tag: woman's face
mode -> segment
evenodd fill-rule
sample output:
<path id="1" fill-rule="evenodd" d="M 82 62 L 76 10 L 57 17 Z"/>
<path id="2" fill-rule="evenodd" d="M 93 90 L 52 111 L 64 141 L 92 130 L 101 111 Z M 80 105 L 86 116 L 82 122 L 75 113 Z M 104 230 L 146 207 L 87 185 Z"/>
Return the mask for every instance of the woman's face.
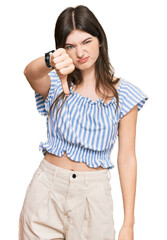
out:
<path id="1" fill-rule="evenodd" d="M 72 59 L 75 66 L 77 68 L 82 71 L 89 69 L 94 68 L 95 64 L 96 61 L 99 55 L 99 42 L 98 38 L 93 36 L 86 32 L 78 30 L 74 30 L 67 36 L 65 47 L 66 51 Z"/>

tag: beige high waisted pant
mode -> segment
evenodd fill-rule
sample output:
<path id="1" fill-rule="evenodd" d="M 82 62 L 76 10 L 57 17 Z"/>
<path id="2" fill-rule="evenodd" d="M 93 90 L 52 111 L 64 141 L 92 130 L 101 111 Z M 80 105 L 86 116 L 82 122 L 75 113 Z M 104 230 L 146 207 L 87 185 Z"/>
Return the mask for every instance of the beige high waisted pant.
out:
<path id="1" fill-rule="evenodd" d="M 115 240 L 115 233 L 113 217 L 113 202 L 111 193 L 110 178 L 110 170 L 108 169 L 93 171 L 73 171 L 58 167 L 48 162 L 43 158 L 33 176 L 31 181 L 28 186 L 20 215 L 19 224 L 19 240 L 52 240 L 56 239 L 75 240 Z"/>

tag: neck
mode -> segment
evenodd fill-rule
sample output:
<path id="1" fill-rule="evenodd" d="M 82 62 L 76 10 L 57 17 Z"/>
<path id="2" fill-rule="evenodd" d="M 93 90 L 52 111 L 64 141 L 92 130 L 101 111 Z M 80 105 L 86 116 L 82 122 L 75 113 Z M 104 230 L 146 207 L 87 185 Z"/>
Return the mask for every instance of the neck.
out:
<path id="1" fill-rule="evenodd" d="M 82 83 L 82 87 L 85 88 L 94 87 L 95 89 L 96 79 L 95 72 L 95 68 L 91 68 L 86 70 L 81 71 L 83 81 Z"/>

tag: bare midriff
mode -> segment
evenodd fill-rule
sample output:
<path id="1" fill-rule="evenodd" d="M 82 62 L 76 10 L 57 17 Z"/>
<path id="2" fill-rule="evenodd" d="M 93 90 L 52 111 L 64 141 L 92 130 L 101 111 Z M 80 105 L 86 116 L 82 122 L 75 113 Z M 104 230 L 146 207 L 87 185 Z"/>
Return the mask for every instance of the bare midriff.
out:
<path id="1" fill-rule="evenodd" d="M 66 154 L 66 151 L 62 157 L 57 156 L 48 152 L 46 152 L 45 157 L 44 157 L 46 161 L 48 161 L 50 163 L 62 168 L 73 171 L 90 171 L 103 170 L 105 169 L 100 166 L 98 168 L 94 168 L 90 167 L 85 163 L 81 162 L 76 162 L 70 159 Z"/>

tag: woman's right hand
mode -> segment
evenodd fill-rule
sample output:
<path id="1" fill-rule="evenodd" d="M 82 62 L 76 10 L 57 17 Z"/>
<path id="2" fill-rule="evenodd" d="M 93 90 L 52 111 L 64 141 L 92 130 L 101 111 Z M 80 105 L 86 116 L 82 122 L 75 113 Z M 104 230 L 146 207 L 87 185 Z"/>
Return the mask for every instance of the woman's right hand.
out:
<path id="1" fill-rule="evenodd" d="M 75 67 L 73 63 L 73 61 L 71 57 L 69 56 L 64 48 L 59 48 L 56 50 L 51 54 L 50 55 L 50 65 L 55 68 L 56 71 L 62 83 L 62 87 L 65 94 L 67 95 L 69 94 L 69 90 L 67 80 L 67 75 L 74 71 Z"/>

